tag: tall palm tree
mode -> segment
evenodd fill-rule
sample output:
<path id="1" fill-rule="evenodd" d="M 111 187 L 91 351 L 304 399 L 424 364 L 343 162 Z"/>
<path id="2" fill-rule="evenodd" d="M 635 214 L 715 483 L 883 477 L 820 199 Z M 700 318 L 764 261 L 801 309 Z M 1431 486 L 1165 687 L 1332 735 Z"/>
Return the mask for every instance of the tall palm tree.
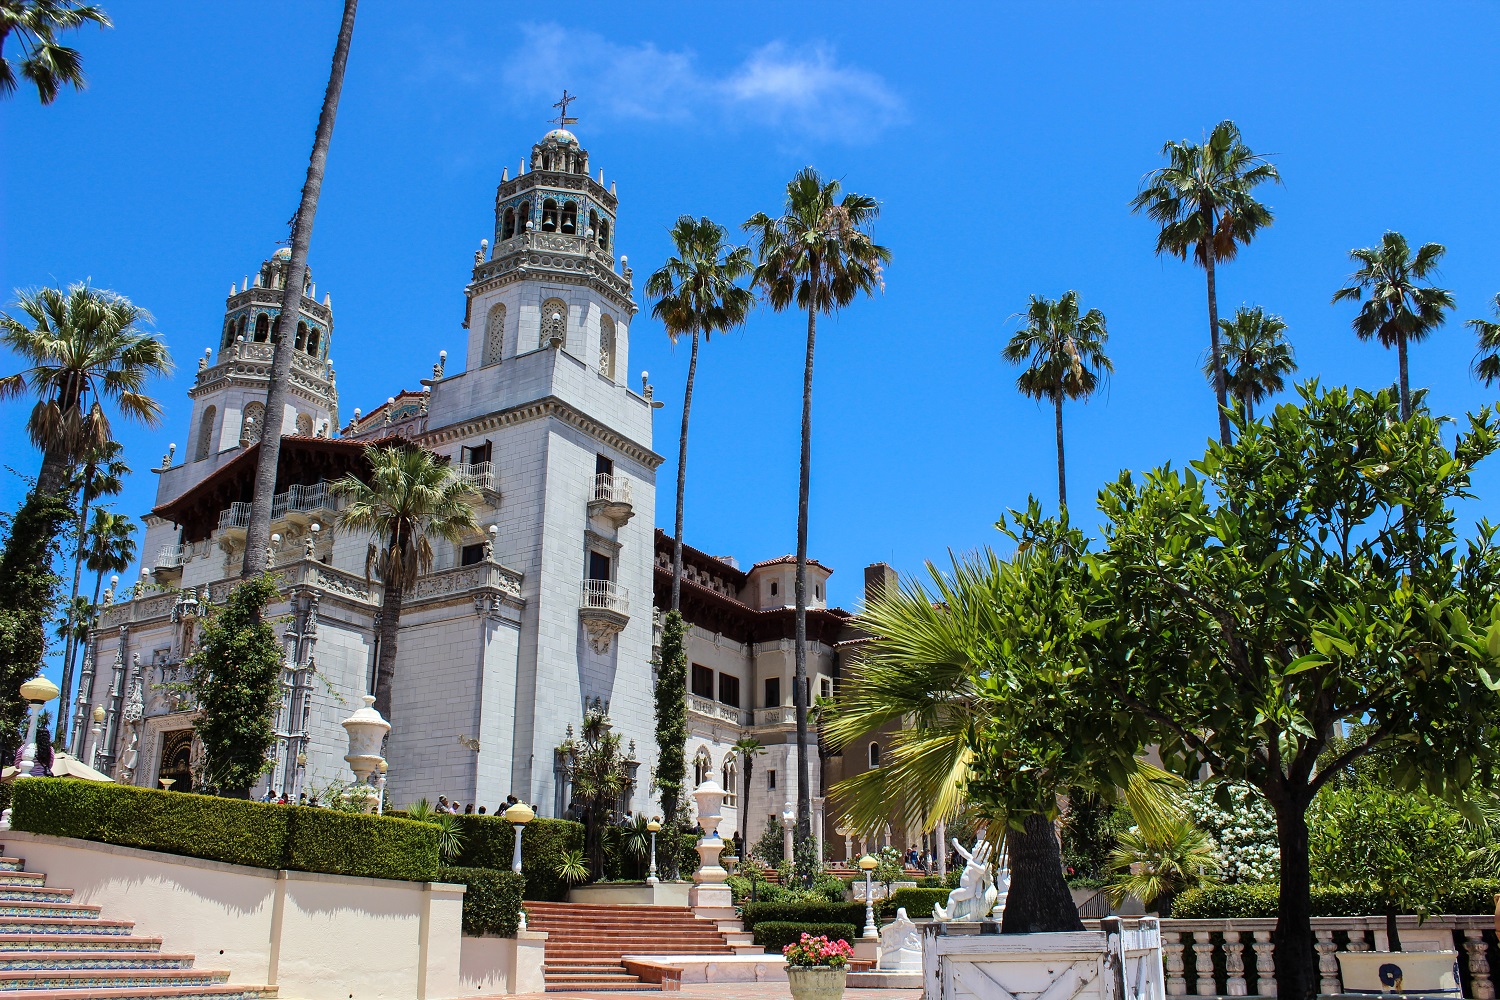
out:
<path id="1" fill-rule="evenodd" d="M 153 427 L 159 422 L 161 406 L 144 391 L 149 377 L 169 375 L 172 366 L 166 345 L 154 336 L 140 331 L 136 325 L 150 320 L 149 314 L 122 296 L 80 282 L 65 290 L 46 288 L 18 295 L 17 306 L 22 318 L 0 312 L 0 340 L 30 367 L 0 379 L 0 398 L 36 397 L 36 402 L 27 425 L 28 435 L 44 455 L 36 486 L 40 492 L 53 494 L 64 488 L 68 467 L 113 438 L 104 402 L 109 401 L 127 417 Z"/>
<path id="2" fill-rule="evenodd" d="M 102 447 L 90 448 L 82 460 L 82 468 L 75 467 L 70 478 L 70 493 L 78 497 L 78 513 L 75 532 L 75 548 L 72 587 L 67 612 L 64 659 L 59 705 L 64 707 L 58 712 L 56 738 L 59 744 L 66 745 L 70 714 L 65 708 L 69 705 L 75 658 L 81 641 L 87 637 L 87 627 L 80 632 L 78 621 L 72 617 L 80 605 L 78 594 L 85 553 L 87 517 L 90 504 L 104 496 L 117 496 L 123 489 L 123 480 L 131 471 L 123 459 L 123 446 L 115 441 L 106 441 Z M 90 609 L 91 604 L 83 602 Z"/>
<path id="3" fill-rule="evenodd" d="M 330 485 L 334 494 L 349 501 L 337 520 L 341 529 L 365 532 L 374 537 L 367 550 L 366 575 L 376 574 L 383 585 L 375 690 L 375 707 L 387 720 L 391 720 L 391 694 L 395 670 L 398 629 L 405 591 L 413 586 L 420 575 L 429 571 L 434 558 L 431 543 L 434 538 L 456 543 L 479 528 L 472 507 L 478 496 L 473 488 L 455 476 L 451 468 L 430 452 L 415 448 L 369 446 L 364 455 L 372 467 L 368 484 L 351 473 Z"/>
<path id="4" fill-rule="evenodd" d="M 1227 119 L 1216 125 L 1203 144 L 1169 140 L 1161 150 L 1168 163 L 1147 175 L 1131 204 L 1132 212 L 1144 212 L 1160 226 L 1155 252 L 1187 259 L 1189 253 L 1206 274 L 1211 354 L 1215 367 L 1214 388 L 1217 397 L 1220 439 L 1226 445 L 1230 439 L 1227 392 L 1220 349 L 1216 265 L 1234 258 L 1238 250 L 1274 219 L 1271 210 L 1253 197 L 1253 189 L 1263 182 L 1281 182 L 1276 166 L 1244 144 L 1238 127 Z"/>
<path id="5" fill-rule="evenodd" d="M 838 180 L 825 181 L 813 167 L 805 167 L 787 185 L 783 210 L 776 218 L 759 212 L 742 225 L 754 239 L 759 262 L 752 281 L 778 313 L 794 305 L 807 312 L 807 333 L 803 380 L 795 590 L 794 695 L 798 752 L 797 837 L 802 843 L 810 840 L 811 795 L 809 765 L 806 616 L 807 592 L 806 583 L 812 401 L 817 315 L 830 314 L 852 303 L 857 296 L 884 289 L 883 268 L 892 258 L 891 250 L 874 242 L 868 230 L 880 213 L 874 197 L 853 193 L 842 194 Z"/>
<path id="6" fill-rule="evenodd" d="M 111 573 L 120 573 L 127 569 L 135 559 L 137 548 L 134 538 L 137 528 L 134 520 L 127 515 L 114 513 L 103 508 L 96 508 L 86 535 L 85 567 L 96 574 L 92 605 L 98 606 L 104 575 Z"/>
<path id="7" fill-rule="evenodd" d="M 77 50 L 57 44 L 56 37 L 59 32 L 80 28 L 87 22 L 110 28 L 113 24 L 100 6 L 67 0 L 0 0 L 0 54 L 12 34 L 19 39 L 23 55 L 19 75 L 35 84 L 42 105 L 52 104 L 64 83 L 82 91 L 86 82 L 80 55 Z M 16 72 L 10 61 L 0 56 L 0 96 L 10 96 L 18 87 Z"/>
<path id="8" fill-rule="evenodd" d="M 1438 243 L 1425 243 L 1413 254 L 1404 235 L 1390 230 L 1383 235 L 1380 246 L 1350 250 L 1349 257 L 1359 265 L 1346 284 L 1333 295 L 1332 302 L 1359 301 L 1368 293 L 1351 325 L 1361 340 L 1377 339 L 1383 347 L 1397 349 L 1400 409 L 1403 421 L 1413 414 L 1408 373 L 1408 343 L 1419 343 L 1445 322 L 1446 312 L 1455 308 L 1452 293 L 1430 283 L 1447 248 Z"/>
<path id="9" fill-rule="evenodd" d="M 1292 347 L 1285 336 L 1286 325 L 1280 316 L 1267 315 L 1261 307 L 1240 307 L 1232 319 L 1220 319 L 1225 379 L 1228 393 L 1244 407 L 1247 419 L 1253 419 L 1254 405 L 1285 388 L 1285 378 L 1297 369 Z M 1202 369 L 1211 383 L 1215 377 L 1212 356 L 1205 358 Z"/>
<path id="10" fill-rule="evenodd" d="M 714 331 L 726 331 L 743 324 L 754 301 L 754 294 L 736 283 L 754 270 L 748 247 L 726 245 L 727 230 L 705 217 L 697 220 L 683 214 L 670 232 L 676 251 L 645 283 L 646 293 L 658 299 L 651 314 L 662 321 L 673 344 L 683 335 L 691 335 L 690 357 L 683 404 L 677 472 L 671 611 L 679 611 L 682 573 L 683 524 L 689 420 L 697 368 L 700 333 L 706 342 Z"/>
<path id="11" fill-rule="evenodd" d="M 266 426 L 260 442 L 250 516 L 246 531 L 246 544 L 241 570 L 243 580 L 258 576 L 263 570 L 266 552 L 270 543 L 272 506 L 279 460 L 282 415 L 285 409 L 294 345 L 291 332 L 300 313 L 309 247 L 343 82 L 354 25 L 358 0 L 344 0 L 342 19 L 300 203 L 292 224 L 291 253 L 281 305 L 270 338 L 275 342 L 265 404 Z"/>
<path id="12" fill-rule="evenodd" d="M 1495 381 L 1500 380 L 1500 322 L 1481 319 L 1470 319 L 1465 324 L 1476 332 L 1478 343 L 1478 348 L 1472 366 L 1473 375 L 1487 386 L 1493 385 Z M 1496 295 L 1493 301 L 1493 312 L 1500 319 L 1500 295 Z"/>
<path id="13" fill-rule="evenodd" d="M 747 736 L 738 740 L 731 749 L 741 763 L 743 772 L 742 781 L 742 792 L 739 809 L 739 833 L 741 846 L 747 844 L 751 781 L 755 758 L 765 752 L 765 747 L 756 738 Z"/>
<path id="14" fill-rule="evenodd" d="M 1026 313 L 1026 326 L 1015 333 L 1004 349 L 1003 356 L 1008 363 L 1029 365 L 1017 378 L 1017 389 L 1031 399 L 1052 401 L 1054 407 L 1058 471 L 1059 507 L 1067 507 L 1063 422 L 1064 399 L 1087 400 L 1113 372 L 1112 363 L 1104 350 L 1108 335 L 1104 313 L 1094 308 L 1081 316 L 1076 291 L 1068 290 L 1056 301 L 1033 295 Z"/>

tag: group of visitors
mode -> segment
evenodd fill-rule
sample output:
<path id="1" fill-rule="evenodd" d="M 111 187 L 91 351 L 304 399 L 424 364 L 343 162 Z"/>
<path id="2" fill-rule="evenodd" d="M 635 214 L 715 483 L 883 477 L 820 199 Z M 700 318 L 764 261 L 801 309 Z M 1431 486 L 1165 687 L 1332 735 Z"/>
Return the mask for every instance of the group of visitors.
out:
<path id="1" fill-rule="evenodd" d="M 439 795 L 434 811 L 440 814 L 463 815 L 487 815 L 486 806 L 469 803 L 461 805 L 455 801 L 450 801 L 446 795 Z M 519 803 L 519 799 L 516 795 L 512 794 L 507 796 L 506 800 L 495 809 L 495 815 L 503 815 L 510 807 Z"/>

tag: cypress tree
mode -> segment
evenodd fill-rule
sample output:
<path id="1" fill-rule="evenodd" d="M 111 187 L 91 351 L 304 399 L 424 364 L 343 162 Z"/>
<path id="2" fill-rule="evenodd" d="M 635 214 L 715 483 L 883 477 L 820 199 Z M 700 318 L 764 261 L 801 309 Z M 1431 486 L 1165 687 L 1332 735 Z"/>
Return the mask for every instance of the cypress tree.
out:
<path id="1" fill-rule="evenodd" d="M 681 827 L 674 821 L 683 802 L 683 790 L 686 774 L 686 747 L 688 735 L 686 715 L 686 681 L 685 622 L 680 612 L 674 610 L 667 613 L 664 620 L 656 693 L 656 739 L 658 751 L 656 778 L 665 830 L 673 834 L 667 839 L 671 847 L 664 855 L 664 876 L 669 879 L 678 878 L 680 850 L 676 850 Z"/>

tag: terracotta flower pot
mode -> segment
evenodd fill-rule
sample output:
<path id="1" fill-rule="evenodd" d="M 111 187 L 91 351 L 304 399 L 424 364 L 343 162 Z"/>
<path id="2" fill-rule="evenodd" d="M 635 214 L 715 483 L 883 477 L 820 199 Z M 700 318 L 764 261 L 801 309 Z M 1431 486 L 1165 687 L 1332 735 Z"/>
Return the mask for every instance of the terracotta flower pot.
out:
<path id="1" fill-rule="evenodd" d="M 840 1000 L 845 990 L 847 971 L 847 967 L 813 966 L 788 966 L 787 970 L 791 995 L 794 1000 Z"/>

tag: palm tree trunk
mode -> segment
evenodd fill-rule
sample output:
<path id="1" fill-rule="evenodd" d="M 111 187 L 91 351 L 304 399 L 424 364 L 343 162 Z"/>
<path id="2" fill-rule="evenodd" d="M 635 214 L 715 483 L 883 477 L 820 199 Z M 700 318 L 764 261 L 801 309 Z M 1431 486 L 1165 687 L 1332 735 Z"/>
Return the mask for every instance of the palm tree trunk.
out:
<path id="1" fill-rule="evenodd" d="M 680 611 L 680 595 L 683 570 L 683 543 L 685 490 L 689 421 L 699 349 L 699 331 L 695 328 L 692 335 L 689 366 L 684 397 L 679 447 L 679 458 L 677 470 L 675 523 L 673 553 L 673 572 L 670 611 Z"/>
<path id="2" fill-rule="evenodd" d="M 1213 227 L 1212 213 L 1204 212 L 1204 220 L 1207 231 L 1206 242 L 1203 247 L 1204 251 L 1211 344 L 1219 429 L 1221 443 L 1227 446 L 1230 442 L 1230 424 L 1226 410 L 1228 402 L 1223 353 L 1220 340 L 1216 282 L 1216 271 L 1212 241 Z"/>
<path id="3" fill-rule="evenodd" d="M 309 246 L 344 77 L 358 0 L 345 0 L 342 20 L 299 208 L 292 229 L 292 252 L 280 311 L 275 321 L 272 369 L 268 387 L 252 504 L 241 574 L 244 579 L 264 572 L 265 553 L 270 541 L 270 524 L 290 370 L 295 346 L 293 332 L 300 309 Z"/>
<path id="4" fill-rule="evenodd" d="M 1397 339 L 1400 412 L 1402 420 L 1407 420 L 1412 416 L 1409 387 L 1407 338 L 1404 331 L 1398 331 Z"/>
<path id="5" fill-rule="evenodd" d="M 70 694 L 74 670 L 74 662 L 77 651 L 76 623 L 70 620 L 75 608 L 80 584 L 83 559 L 90 486 L 96 470 L 96 463 L 91 460 L 86 463 L 80 495 L 76 534 L 77 544 L 75 553 L 71 593 L 68 605 L 69 629 L 65 650 L 57 721 L 55 731 L 55 743 L 66 746 L 67 732 L 70 721 Z"/>
<path id="6" fill-rule="evenodd" d="M 391 707 L 393 683 L 397 650 L 397 634 L 404 596 L 404 592 L 401 581 L 384 582 L 378 634 L 380 646 L 377 658 L 375 684 L 375 708 L 388 722 L 392 721 Z"/>
<path id="7" fill-rule="evenodd" d="M 1059 507 L 1060 512 L 1065 512 L 1067 507 L 1064 444 L 1062 398 L 1060 394 L 1054 398 L 1055 410 L 1055 421 L 1057 456 Z"/>
<path id="8" fill-rule="evenodd" d="M 749 754 L 744 754 L 744 765 L 743 792 L 739 808 L 739 829 L 741 844 L 741 855 L 748 854 L 748 822 L 749 800 L 753 767 L 753 757 Z M 746 860 L 741 856 L 741 863 Z"/>
<path id="9" fill-rule="evenodd" d="M 810 485 L 810 455 L 811 415 L 816 329 L 816 311 L 810 307 L 809 312 L 803 388 L 795 586 L 794 701 L 798 755 L 798 777 L 796 839 L 804 843 L 810 836 L 810 819 L 811 803 L 808 746 L 807 666 L 806 591 L 808 520 Z"/>
<path id="10" fill-rule="evenodd" d="M 1076 931 L 1084 929 L 1062 872 L 1060 845 L 1053 823 L 1042 813 L 1033 813 L 1026 818 L 1020 831 L 1009 829 L 1006 834 L 1012 880 L 1002 920 L 1001 934 L 1043 932 Z"/>

